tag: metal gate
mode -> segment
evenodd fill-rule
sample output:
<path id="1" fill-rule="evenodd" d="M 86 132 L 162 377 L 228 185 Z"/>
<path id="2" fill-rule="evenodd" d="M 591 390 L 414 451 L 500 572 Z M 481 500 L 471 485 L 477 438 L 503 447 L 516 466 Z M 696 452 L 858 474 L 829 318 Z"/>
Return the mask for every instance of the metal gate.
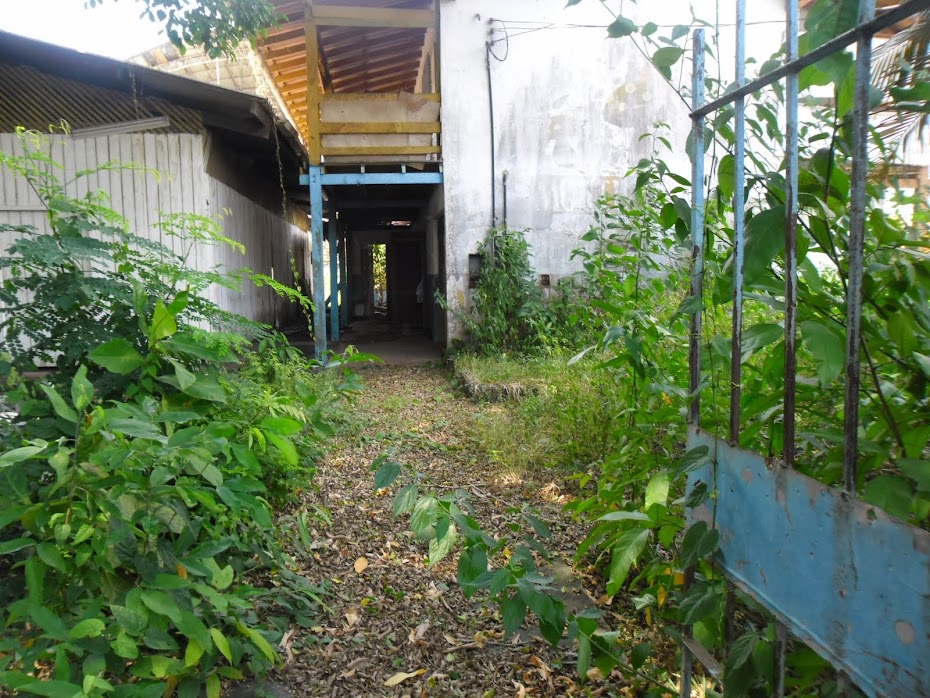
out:
<path id="1" fill-rule="evenodd" d="M 798 56 L 798 0 L 786 0 L 787 55 L 783 65 L 750 83 L 745 79 L 746 0 L 736 0 L 736 89 L 709 103 L 705 97 L 705 31 L 698 29 L 693 34 L 692 131 L 692 296 L 703 302 L 705 202 L 704 184 L 705 119 L 723 107 L 734 104 L 736 121 L 733 276 L 733 308 L 728 439 L 720 439 L 700 429 L 702 378 L 702 311 L 693 313 L 690 334 L 690 379 L 689 448 L 708 447 L 708 463 L 689 475 L 689 491 L 704 482 L 717 496 L 689 511 L 689 522 L 705 521 L 720 532 L 720 549 L 714 561 L 730 582 L 763 605 L 778 621 L 775 696 L 785 695 L 785 641 L 789 631 L 833 664 L 843 687 L 852 683 L 869 696 L 930 696 L 930 533 L 908 525 L 856 499 L 860 386 L 860 360 L 866 189 L 868 158 L 872 36 L 929 6 L 930 0 L 912 0 L 876 16 L 875 0 L 861 0 L 858 26 L 802 56 Z M 856 54 L 846 325 L 843 490 L 832 488 L 795 471 L 798 263 L 798 73 L 805 67 L 855 44 Z M 786 210 L 784 279 L 785 373 L 783 402 L 784 462 L 772 464 L 762 456 L 739 448 L 743 310 L 744 306 L 746 97 L 780 80 L 785 80 L 786 122 Z M 691 696 L 691 669 L 695 655 L 706 664 L 714 662 L 686 628 L 680 696 Z"/>

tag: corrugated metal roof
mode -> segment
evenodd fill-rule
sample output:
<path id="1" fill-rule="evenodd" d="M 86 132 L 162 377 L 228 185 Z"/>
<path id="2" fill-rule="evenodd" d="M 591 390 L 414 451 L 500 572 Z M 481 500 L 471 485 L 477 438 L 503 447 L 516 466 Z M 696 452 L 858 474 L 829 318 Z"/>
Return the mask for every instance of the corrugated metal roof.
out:
<path id="1" fill-rule="evenodd" d="M 202 132 L 205 126 L 250 140 L 259 139 L 274 144 L 276 129 L 280 139 L 300 162 L 307 157 L 295 129 L 288 123 L 277 120 L 269 103 L 261 98 L 125 62 L 84 53 L 0 31 L 0 122 L 8 129 L 13 125 L 26 125 L 44 130 L 66 117 L 73 129 L 167 114 L 174 130 L 184 132 Z"/>
<path id="2" fill-rule="evenodd" d="M 0 132 L 12 132 L 17 126 L 44 131 L 49 130 L 50 125 L 59 126 L 64 120 L 72 130 L 167 115 L 172 127 L 152 130 L 154 132 L 201 133 L 205 130 L 201 113 L 191 109 L 177 106 L 166 100 L 123 92 L 43 73 L 33 67 L 0 62 Z"/>

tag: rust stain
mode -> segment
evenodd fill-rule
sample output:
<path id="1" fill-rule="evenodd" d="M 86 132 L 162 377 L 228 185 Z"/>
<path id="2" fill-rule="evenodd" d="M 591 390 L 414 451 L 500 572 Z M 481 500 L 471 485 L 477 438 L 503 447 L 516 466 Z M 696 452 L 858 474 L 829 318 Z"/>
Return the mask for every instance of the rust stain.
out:
<path id="1" fill-rule="evenodd" d="M 898 637 L 902 644 L 906 645 L 910 645 L 914 642 L 916 635 L 913 625 L 906 621 L 900 620 L 895 623 L 895 630 Z"/>
<path id="2" fill-rule="evenodd" d="M 742 469 L 741 476 L 744 482 L 748 485 L 752 484 L 753 480 L 753 475 L 749 467 Z"/>

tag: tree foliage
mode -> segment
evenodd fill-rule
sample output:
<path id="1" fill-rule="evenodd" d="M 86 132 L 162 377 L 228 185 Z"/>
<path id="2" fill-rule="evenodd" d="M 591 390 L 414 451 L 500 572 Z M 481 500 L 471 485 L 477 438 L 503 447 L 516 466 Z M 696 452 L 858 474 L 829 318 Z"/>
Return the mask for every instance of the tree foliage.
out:
<path id="1" fill-rule="evenodd" d="M 203 46 L 209 56 L 216 57 L 225 54 L 229 55 L 244 40 L 254 41 L 257 36 L 280 21 L 282 17 L 268 0 L 133 0 L 142 5 L 142 17 L 163 25 L 170 42 L 183 52 L 185 46 Z M 86 7 L 94 8 L 103 4 L 108 0 L 84 0 Z"/>

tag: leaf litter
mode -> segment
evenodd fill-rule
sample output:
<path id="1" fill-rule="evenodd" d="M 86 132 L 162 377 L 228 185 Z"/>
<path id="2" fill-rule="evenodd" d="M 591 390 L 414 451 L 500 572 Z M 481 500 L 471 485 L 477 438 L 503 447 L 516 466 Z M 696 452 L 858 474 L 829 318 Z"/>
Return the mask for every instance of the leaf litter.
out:
<path id="1" fill-rule="evenodd" d="M 553 649 L 530 619 L 517 634 L 505 639 L 498 609 L 478 595 L 467 600 L 456 584 L 456 551 L 430 568 L 428 545 L 409 532 L 407 516 L 393 517 L 393 497 L 406 481 L 375 491 L 371 463 L 386 452 L 424 476 L 420 490 L 466 491 L 482 529 L 494 536 L 509 536 L 517 515 L 506 512 L 506 508 L 532 504 L 553 534 L 547 544 L 561 570 L 570 568 L 574 551 L 585 532 L 560 511 L 563 500 L 558 482 L 509 481 L 494 475 L 495 467 L 472 438 L 480 406 L 455 392 L 445 371 L 431 366 L 375 366 L 361 369 L 366 389 L 352 408 L 354 426 L 335 438 L 329 453 L 318 465 L 314 491 L 305 494 L 307 510 L 323 512 L 310 532 L 315 542 L 306 556 L 297 556 L 303 574 L 314 584 L 328 584 L 327 612 L 311 628 L 293 627 L 281 642 L 287 661 L 274 674 L 297 696 L 476 696 L 482 698 L 509 696 L 640 695 L 616 672 L 606 681 L 580 682 L 575 672 L 575 649 L 565 642 Z M 599 578 L 581 574 L 584 584 L 559 577 L 569 611 L 591 606 L 604 593 Z M 611 625 L 625 624 L 628 638 L 642 638 L 644 631 L 633 614 L 611 613 Z"/>

